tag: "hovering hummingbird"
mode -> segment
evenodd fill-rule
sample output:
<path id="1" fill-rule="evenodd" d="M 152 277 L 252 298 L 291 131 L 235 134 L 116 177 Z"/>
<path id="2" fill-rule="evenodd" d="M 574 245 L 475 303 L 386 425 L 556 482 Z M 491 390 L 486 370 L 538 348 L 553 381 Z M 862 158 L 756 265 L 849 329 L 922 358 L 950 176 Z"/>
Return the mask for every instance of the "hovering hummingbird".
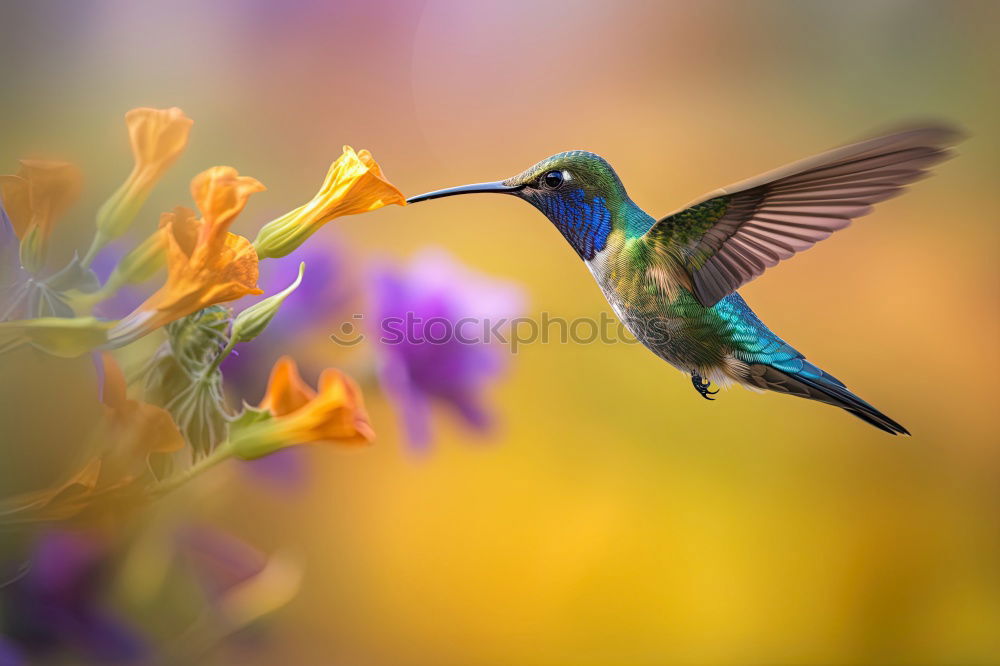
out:
<path id="1" fill-rule="evenodd" d="M 698 394 L 711 401 L 712 385 L 740 384 L 754 390 L 769 390 L 832 404 L 891 434 L 909 434 L 905 428 L 848 390 L 843 382 L 813 364 L 765 326 L 735 290 L 773 266 L 849 225 L 852 219 L 871 213 L 873 204 L 899 194 L 906 185 L 924 176 L 928 168 L 951 155 L 945 148 L 958 140 L 959 132 L 944 126 L 929 126 L 884 136 L 838 148 L 707 194 L 686 207 L 656 220 L 632 201 L 610 163 L 598 155 L 580 150 L 557 154 L 506 180 L 449 188 L 411 197 L 408 203 L 467 193 L 499 193 L 517 196 L 539 209 L 558 229 L 588 267 L 614 311 L 634 336 L 655 354 L 689 376 Z"/>

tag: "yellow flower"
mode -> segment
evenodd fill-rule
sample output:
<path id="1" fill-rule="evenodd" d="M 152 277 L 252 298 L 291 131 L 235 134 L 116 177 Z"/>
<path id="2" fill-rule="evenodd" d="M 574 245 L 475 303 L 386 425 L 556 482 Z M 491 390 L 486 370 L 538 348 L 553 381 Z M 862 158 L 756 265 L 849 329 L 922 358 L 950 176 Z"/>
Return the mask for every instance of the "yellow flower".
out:
<path id="1" fill-rule="evenodd" d="M 43 263 L 46 245 L 56 221 L 75 201 L 80 194 L 81 175 L 77 167 L 65 162 L 33 160 L 22 160 L 20 169 L 16 175 L 0 176 L 0 195 L 17 237 L 22 240 L 30 235 L 34 238 L 32 256 L 22 258 L 26 264 L 37 268 Z"/>
<path id="2" fill-rule="evenodd" d="M 263 190 L 264 186 L 256 179 L 239 176 L 235 168 L 222 166 L 212 168 L 196 176 L 191 185 L 192 195 L 203 217 L 195 220 L 194 212 L 181 207 L 164 217 L 160 231 L 166 244 L 167 264 L 166 284 L 114 327 L 109 336 L 113 345 L 125 344 L 153 330 L 211 305 L 234 300 L 246 295 L 262 293 L 256 286 L 258 275 L 258 261 L 256 253 L 247 239 L 228 231 L 229 226 L 242 210 L 251 194 Z"/>
<path id="3" fill-rule="evenodd" d="M 126 180 L 102 206 L 97 213 L 98 238 L 91 249 L 92 254 L 109 241 L 122 235 L 134 219 L 155 185 L 165 172 L 178 158 L 186 146 L 193 121 L 177 107 L 163 110 L 146 108 L 133 109 L 125 115 L 134 161 L 134 167 Z"/>
<path id="4" fill-rule="evenodd" d="M 344 146 L 342 155 L 331 165 L 321 189 L 310 202 L 268 223 L 260 230 L 254 244 L 260 258 L 275 258 L 285 256 L 297 248 L 324 224 L 337 217 L 367 212 L 392 204 L 405 205 L 405 198 L 397 188 L 385 179 L 380 167 L 367 149 L 356 153 L 350 146 Z"/>
<path id="5" fill-rule="evenodd" d="M 232 451 L 236 456 L 246 459 L 258 458 L 293 445 L 326 442 L 350 445 L 370 443 L 375 437 L 369 422 L 360 391 L 351 379 L 339 371 L 331 368 L 321 373 L 317 392 L 303 381 L 293 360 L 287 356 L 277 361 L 272 371 L 266 395 L 259 408 L 270 412 L 272 417 L 249 426 L 236 433 L 231 441 Z"/>

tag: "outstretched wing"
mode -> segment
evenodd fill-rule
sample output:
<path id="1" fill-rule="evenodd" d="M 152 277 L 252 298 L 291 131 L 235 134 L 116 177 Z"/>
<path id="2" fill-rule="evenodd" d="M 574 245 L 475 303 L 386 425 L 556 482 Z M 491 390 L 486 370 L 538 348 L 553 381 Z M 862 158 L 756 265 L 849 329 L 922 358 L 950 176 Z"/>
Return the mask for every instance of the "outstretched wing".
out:
<path id="1" fill-rule="evenodd" d="M 949 127 L 935 126 L 901 132 L 838 148 L 710 193 L 684 209 L 658 220 L 643 238 L 651 249 L 670 255 L 682 267 L 699 302 L 707 308 L 773 266 L 849 225 L 852 219 L 870 213 L 873 204 L 899 194 L 904 186 L 924 176 L 928 168 L 950 156 L 945 147 L 959 140 L 960 134 Z"/>

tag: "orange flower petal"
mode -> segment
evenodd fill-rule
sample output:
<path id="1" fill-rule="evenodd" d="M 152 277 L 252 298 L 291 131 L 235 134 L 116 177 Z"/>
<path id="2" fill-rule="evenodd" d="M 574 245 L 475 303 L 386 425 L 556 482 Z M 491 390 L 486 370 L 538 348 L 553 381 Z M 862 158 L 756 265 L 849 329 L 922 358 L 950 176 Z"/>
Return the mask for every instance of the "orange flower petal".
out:
<path id="1" fill-rule="evenodd" d="M 370 424 L 360 389 L 350 377 L 336 369 L 328 368 L 321 374 L 318 385 L 320 398 L 317 402 L 323 407 L 333 406 L 331 415 L 335 414 L 336 418 L 329 419 L 327 427 L 323 429 L 325 439 L 338 439 L 352 443 L 366 443 L 374 440 L 375 434 Z"/>
<path id="2" fill-rule="evenodd" d="M 240 176 L 232 167 L 214 167 L 197 176 L 192 182 L 192 193 L 204 217 L 197 221 L 189 209 L 179 208 L 162 216 L 160 233 L 164 235 L 167 259 L 167 279 L 164 285 L 118 324 L 110 333 L 112 343 L 120 345 L 134 340 L 159 327 L 209 306 L 238 299 L 246 295 L 263 293 L 257 286 L 258 272 L 258 256 L 247 238 L 226 231 L 234 218 L 244 207 L 250 195 L 265 188 L 256 179 Z"/>
<path id="3" fill-rule="evenodd" d="M 231 233 L 227 233 L 224 238 L 224 244 L 213 267 L 221 282 L 227 284 L 226 296 L 212 302 L 220 302 L 234 300 L 245 295 L 264 293 L 256 286 L 259 275 L 258 257 L 250 241 L 244 237 Z"/>
<path id="4" fill-rule="evenodd" d="M 142 172 L 143 180 L 156 181 L 175 162 L 186 146 L 193 120 L 186 116 L 180 108 L 173 107 L 168 109 L 136 108 L 126 113 L 125 117 L 131 146 L 135 162 L 135 171 Z"/>
<path id="5" fill-rule="evenodd" d="M 235 455 L 248 459 L 258 458 L 293 445 L 325 442 L 347 445 L 365 444 L 374 440 L 374 435 L 358 387 L 349 377 L 335 369 L 325 370 L 320 377 L 319 391 L 315 392 L 303 382 L 293 360 L 284 356 L 274 366 L 266 395 L 259 407 L 271 410 L 274 418 L 251 426 L 236 434 L 231 441 Z"/>
<path id="6" fill-rule="evenodd" d="M 7 523 L 66 520 L 94 507 L 98 501 L 117 509 L 131 506 L 141 495 L 143 485 L 139 483 L 147 472 L 150 453 L 167 453 L 179 450 L 184 446 L 184 440 L 168 412 L 161 408 L 127 398 L 125 377 L 111 354 L 104 353 L 100 356 L 104 371 L 103 402 L 106 408 L 96 439 L 104 448 L 87 461 L 85 465 L 64 481 L 46 489 L 22 494 L 0 501 L 0 519 Z"/>
<path id="7" fill-rule="evenodd" d="M 29 189 L 29 182 L 20 176 L 12 175 L 2 175 L 0 179 L 0 197 L 16 234 L 19 239 L 23 239 L 27 233 L 30 225 L 32 216 L 31 211 Z"/>
<path id="8" fill-rule="evenodd" d="M 339 370 L 326 369 L 321 376 L 319 391 L 315 398 L 294 412 L 278 419 L 279 431 L 287 441 L 301 443 L 330 442 L 345 444 L 367 443 L 375 438 L 369 422 L 357 386 Z"/>
<path id="9" fill-rule="evenodd" d="M 23 238 L 33 226 L 37 226 L 45 239 L 51 234 L 55 220 L 69 208 L 79 196 L 82 180 L 79 170 L 67 162 L 32 160 L 22 160 L 17 176 L 0 176 L 0 188 L 6 209 L 19 238 Z"/>
<path id="10" fill-rule="evenodd" d="M 268 383 L 267 391 L 258 408 L 269 410 L 274 416 L 283 416 L 295 411 L 305 405 L 316 397 L 316 392 L 304 382 L 300 375 L 296 364 L 290 356 L 282 356 L 273 366 Z"/>
<path id="11" fill-rule="evenodd" d="M 30 182 L 30 201 L 33 217 L 33 223 L 38 225 L 46 237 L 50 234 L 52 224 L 56 218 L 64 213 L 78 198 L 82 183 L 81 173 L 74 165 L 64 162 L 33 160 L 22 160 L 18 174 Z"/>
<path id="12" fill-rule="evenodd" d="M 159 222 L 159 229 L 164 232 L 164 236 L 171 235 L 175 240 L 179 249 L 185 257 L 191 257 L 197 244 L 201 223 L 196 217 L 194 211 L 186 207 L 178 206 L 173 211 L 162 213 Z"/>
<path id="13" fill-rule="evenodd" d="M 168 412 L 162 408 L 127 398 L 127 384 L 121 368 L 110 353 L 104 352 L 101 356 L 104 373 L 104 381 L 102 401 L 108 409 L 105 418 L 105 439 L 109 447 L 104 457 L 111 464 L 105 466 L 131 470 L 144 466 L 149 453 L 158 452 L 171 452 L 183 448 L 184 442 L 182 435 Z"/>
<path id="14" fill-rule="evenodd" d="M 251 194 L 267 189 L 259 181 L 251 177 L 241 177 L 233 167 L 225 166 L 215 166 L 196 176 L 191 182 L 191 194 L 207 225 L 202 232 L 210 239 L 218 238 L 227 231 L 229 226 L 235 218 L 244 208 Z"/>
<path id="15" fill-rule="evenodd" d="M 20 494 L 6 498 L 0 504 L 0 517 L 6 523 L 23 523 L 65 519 L 71 517 L 83 508 L 79 498 L 91 495 L 97 486 L 101 471 L 101 461 L 94 457 L 66 480 L 49 488 Z"/>
<path id="16" fill-rule="evenodd" d="M 124 374 L 110 353 L 102 351 L 101 356 L 104 378 L 102 394 L 101 398 L 104 405 L 112 409 L 122 407 L 127 399 L 126 391 L 127 386 Z"/>

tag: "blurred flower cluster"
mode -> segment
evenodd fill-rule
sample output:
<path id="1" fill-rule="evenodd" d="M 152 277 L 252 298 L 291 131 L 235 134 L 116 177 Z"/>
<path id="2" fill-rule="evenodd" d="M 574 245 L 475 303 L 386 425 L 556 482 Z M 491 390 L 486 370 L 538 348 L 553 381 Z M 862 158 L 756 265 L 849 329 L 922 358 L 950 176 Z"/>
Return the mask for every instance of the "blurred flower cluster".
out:
<path id="1" fill-rule="evenodd" d="M 17 664 L 17 656 L 73 650 L 99 663 L 140 658 L 144 640 L 101 605 L 102 570 L 107 568 L 123 518 L 227 459 L 256 460 L 300 444 L 325 443 L 354 446 L 374 439 L 360 390 L 349 376 L 331 367 L 323 371 L 315 388 L 301 379 L 294 359 L 283 357 L 275 363 L 263 402 L 233 410 L 225 394 L 221 365 L 237 346 L 247 349 L 281 315 L 282 303 L 300 286 L 307 266 L 301 261 L 287 282 L 258 287 L 259 263 L 290 255 L 330 219 L 406 202 L 369 153 L 344 147 L 313 200 L 262 226 L 254 242 L 228 230 L 262 184 L 229 166 L 214 166 L 194 176 L 189 190 L 196 209 L 180 206 L 161 215 L 156 231 L 123 253 L 101 281 L 94 269 L 95 259 L 130 228 L 154 187 L 186 147 L 193 122 L 179 109 L 138 108 L 125 115 L 135 165 L 123 184 L 98 208 L 93 239 L 86 252 L 59 266 L 48 249 L 59 231 L 58 223 L 81 193 L 81 174 L 71 163 L 23 160 L 17 174 L 0 176 L 0 355 L 28 348 L 66 360 L 90 354 L 96 369 L 92 396 L 101 403 L 97 425 L 78 439 L 83 463 L 49 487 L 0 497 L 0 528 L 25 535 L 24 567 L 0 571 L 3 626 L 0 657 Z M 118 319 L 108 318 L 104 307 L 123 290 L 162 280 L 148 297 Z M 254 605 L 271 604 L 275 595 L 249 591 L 228 615 L 254 615 Z M 257 580 L 277 566 L 271 558 L 240 578 Z M 219 538 L 189 531 L 185 544 L 216 545 Z M 235 312 L 228 304 L 252 294 L 263 298 Z M 211 584 L 216 600 L 237 583 Z M 51 532 L 57 522 L 76 531 Z M 147 344 L 154 333 L 160 344 Z"/>
<path id="2" fill-rule="evenodd" d="M 225 458 L 257 459 L 294 444 L 328 441 L 355 444 L 373 439 L 360 394 L 351 379 L 334 370 L 325 373 L 317 392 L 306 393 L 290 358 L 276 365 L 267 401 L 233 412 L 223 396 L 221 364 L 238 344 L 252 343 L 276 317 L 284 300 L 300 285 L 306 265 L 300 264 L 294 281 L 237 313 L 224 304 L 262 291 L 257 284 L 261 258 L 288 256 L 329 219 L 405 202 L 401 192 L 386 180 L 370 153 L 345 147 L 313 200 L 263 226 L 254 242 L 228 230 L 254 193 L 264 190 L 262 183 L 227 166 L 212 167 L 193 177 L 190 190 L 198 212 L 181 206 L 161 215 L 158 230 L 123 256 L 102 285 L 90 266 L 101 249 L 126 231 L 159 179 L 185 148 L 192 123 L 178 108 L 163 110 L 140 108 L 125 114 L 135 165 L 124 184 L 98 209 L 93 243 L 81 260 L 77 255 L 65 266 L 49 269 L 46 250 L 57 221 L 80 191 L 80 173 L 69 163 L 24 161 L 17 175 L 1 176 L 3 210 L 0 222 L 0 249 L 4 254 L 0 333 L 0 345 L 7 351 L 27 344 L 51 355 L 69 357 L 92 353 L 100 371 L 105 416 L 96 434 L 99 453 L 60 486 L 28 496 L 6 498 L 2 515 L 5 521 L 28 521 L 72 516 L 103 495 L 126 493 L 149 497 L 164 493 Z M 150 281 L 165 264 L 164 284 L 120 320 L 108 320 L 94 315 L 94 308 L 126 285 Z M 113 353 L 158 330 L 166 331 L 165 340 L 130 381 L 126 381 Z"/>
<path id="3" fill-rule="evenodd" d="M 23 159 L 17 174 L 0 176 L 0 355 L 39 355 L 67 364 L 89 357 L 95 372 L 84 402 L 93 401 L 98 421 L 63 450 L 69 468 L 45 487 L 0 496 L 0 666 L 72 656 L 74 663 L 144 663 L 153 656 L 189 662 L 229 635 L 286 602 L 297 590 L 299 571 L 293 557 L 266 554 L 183 513 L 152 521 L 136 520 L 142 510 L 154 511 L 153 501 L 191 483 L 205 471 L 229 459 L 247 461 L 242 470 L 285 486 L 294 485 L 305 472 L 298 445 L 320 443 L 357 447 L 374 439 L 359 384 L 341 370 L 325 367 L 326 352 L 309 356 L 307 341 L 367 306 L 373 342 L 351 368 L 367 391 L 382 388 L 400 414 L 403 433 L 412 450 L 425 452 L 432 439 L 431 413 L 434 403 L 450 408 L 465 425 L 482 432 L 493 422 L 483 394 L 504 367 L 501 350 L 482 340 L 431 341 L 418 330 L 392 342 L 379 335 L 382 320 L 487 321 L 519 316 L 524 303 L 520 289 L 476 274 L 437 249 L 424 250 L 403 268 L 386 261 L 367 271 L 356 270 L 342 241 L 318 246 L 304 242 L 330 219 L 406 202 L 369 153 L 345 147 L 312 200 L 262 226 L 253 242 L 229 229 L 263 184 L 229 166 L 215 166 L 195 175 L 189 189 L 195 208 L 180 206 L 161 214 L 154 233 L 130 245 L 128 233 L 157 183 L 185 149 L 193 122 L 180 109 L 138 108 L 125 115 L 135 165 L 122 185 L 99 207 L 90 247 L 61 263 L 51 249 L 61 221 L 81 193 L 81 173 L 69 163 Z M 178 592 L 194 603 L 173 604 Z M 169 635 L 180 626 L 183 641 Z M 180 609 L 173 619 L 164 607 Z"/>
<path id="4" fill-rule="evenodd" d="M 254 635 L 239 636 L 236 632 L 249 629 L 255 621 L 286 604 L 300 588 L 301 570 L 294 558 L 285 553 L 267 555 L 229 533 L 197 522 L 140 531 L 126 550 L 107 532 L 49 529 L 41 533 L 29 552 L 30 562 L 17 577 L 7 582 L 0 603 L 6 637 L 0 639 L 0 665 L 47 663 L 145 664 L 154 663 L 200 663 L 228 637 L 234 649 Z M 183 626 L 180 637 L 169 635 Z"/>

